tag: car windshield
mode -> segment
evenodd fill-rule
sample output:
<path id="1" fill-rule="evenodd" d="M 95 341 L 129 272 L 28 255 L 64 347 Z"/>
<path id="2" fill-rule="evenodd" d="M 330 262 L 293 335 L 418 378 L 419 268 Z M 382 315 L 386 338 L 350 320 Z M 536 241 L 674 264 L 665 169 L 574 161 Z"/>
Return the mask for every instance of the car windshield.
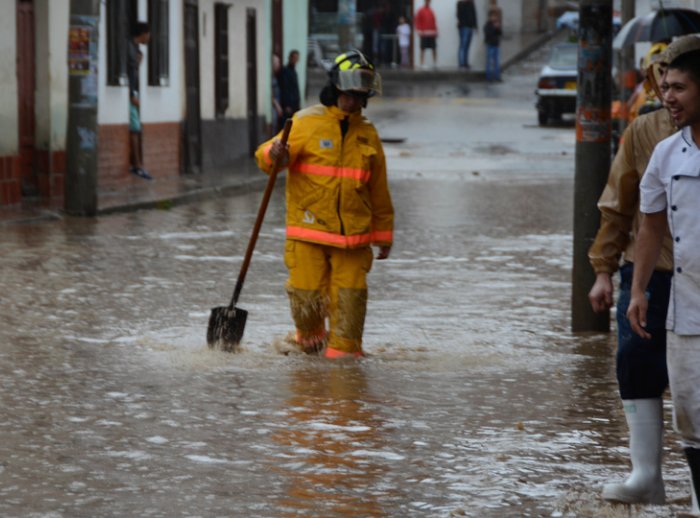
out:
<path id="1" fill-rule="evenodd" d="M 575 45 L 558 45 L 553 48 L 549 63 L 550 67 L 558 69 L 577 69 L 577 59 L 578 47 Z"/>

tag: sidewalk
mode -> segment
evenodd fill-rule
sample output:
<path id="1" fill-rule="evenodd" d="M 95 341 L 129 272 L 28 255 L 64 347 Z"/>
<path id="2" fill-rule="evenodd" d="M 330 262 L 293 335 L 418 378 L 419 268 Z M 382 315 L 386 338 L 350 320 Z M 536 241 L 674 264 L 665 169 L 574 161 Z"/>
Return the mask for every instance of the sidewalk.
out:
<path id="1" fill-rule="evenodd" d="M 260 190 L 267 181 L 267 176 L 260 172 L 252 158 L 242 160 L 234 166 L 223 169 L 209 170 L 199 175 L 182 175 L 175 177 L 159 178 L 149 181 L 134 176 L 117 187 L 98 187 L 98 215 L 157 208 L 164 209 L 185 203 L 207 199 L 216 196 Z M 63 210 L 62 200 L 35 200 L 29 199 L 16 206 L 8 207 L 0 207 L 0 227 L 8 224 L 25 223 L 68 217 Z"/>
<path id="2" fill-rule="evenodd" d="M 267 177 L 259 171 L 253 159 L 244 159 L 234 166 L 218 170 L 207 170 L 197 175 L 186 175 L 149 181 L 135 177 L 116 188 L 98 187 L 98 215 L 152 208 L 168 208 L 179 204 L 206 199 L 210 197 L 262 189 Z M 65 218 L 62 203 L 56 201 L 24 200 L 20 205 L 9 207 L 0 207 L 0 228 L 4 225 Z M 456 69 L 419 70 L 382 69 L 383 81 L 444 81 L 483 80 L 483 71 L 465 71 Z M 502 41 L 501 51 L 502 71 L 524 58 L 552 38 L 557 33 L 524 33 L 512 36 Z M 309 84 L 313 85 L 318 79 L 325 83 L 325 76 L 319 71 L 309 70 Z"/>
<path id="3" fill-rule="evenodd" d="M 482 67 L 475 67 L 469 70 L 464 70 L 456 66 L 451 68 L 420 68 L 408 69 L 384 67 L 379 68 L 383 84 L 402 84 L 407 82 L 434 81 L 485 81 L 485 73 Z M 559 32 L 529 32 L 509 35 L 500 42 L 501 71 L 505 71 L 511 66 L 524 58 L 551 39 L 557 36 Z M 325 71 L 320 68 L 309 68 L 308 73 L 309 91 L 319 90 L 327 80 Z"/>

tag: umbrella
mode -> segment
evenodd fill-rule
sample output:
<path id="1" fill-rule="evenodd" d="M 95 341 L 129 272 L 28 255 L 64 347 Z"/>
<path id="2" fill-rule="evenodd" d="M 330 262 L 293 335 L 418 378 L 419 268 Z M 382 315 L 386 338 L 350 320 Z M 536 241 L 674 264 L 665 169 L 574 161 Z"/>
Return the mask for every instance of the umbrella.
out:
<path id="1" fill-rule="evenodd" d="M 632 45 L 637 42 L 647 42 L 670 41 L 673 37 L 700 32 L 700 12 L 694 10 L 677 8 L 663 9 L 645 15 L 636 17 L 624 25 L 613 41 L 613 48 L 618 49 Z"/>

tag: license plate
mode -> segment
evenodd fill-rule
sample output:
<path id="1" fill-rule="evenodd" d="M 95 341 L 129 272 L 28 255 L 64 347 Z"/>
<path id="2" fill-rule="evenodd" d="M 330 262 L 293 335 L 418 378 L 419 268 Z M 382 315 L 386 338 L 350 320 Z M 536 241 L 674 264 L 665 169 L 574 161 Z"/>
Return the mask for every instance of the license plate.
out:
<path id="1" fill-rule="evenodd" d="M 576 88 L 576 82 L 574 81 L 568 81 L 570 82 L 566 82 L 564 88 L 570 90 L 575 90 Z"/>

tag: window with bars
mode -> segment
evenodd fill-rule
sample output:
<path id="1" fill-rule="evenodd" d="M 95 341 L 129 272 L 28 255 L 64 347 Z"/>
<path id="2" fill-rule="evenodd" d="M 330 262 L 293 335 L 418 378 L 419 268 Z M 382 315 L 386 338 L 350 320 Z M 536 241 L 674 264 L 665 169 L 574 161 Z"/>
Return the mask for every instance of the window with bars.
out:
<path id="1" fill-rule="evenodd" d="M 149 22 L 151 30 L 151 37 L 148 49 L 148 84 L 152 86 L 169 86 L 169 0 L 149 0 L 148 8 Z"/>
<path id="2" fill-rule="evenodd" d="M 107 84 L 113 86 L 123 86 L 128 84 L 127 69 L 127 45 L 134 26 L 138 19 L 138 0 L 106 0 L 107 51 Z M 167 86 L 169 82 L 169 4 L 168 0 L 149 0 L 148 7 L 149 24 L 151 31 L 151 37 L 148 49 L 148 84 L 152 86 Z"/>
<path id="3" fill-rule="evenodd" d="M 229 45 L 228 22 L 228 10 L 231 4 L 215 3 L 215 111 L 218 118 L 224 117 L 225 113 L 229 106 Z"/>
<path id="4" fill-rule="evenodd" d="M 107 84 L 113 86 L 128 85 L 127 70 L 127 45 L 131 30 L 133 17 L 132 12 L 134 7 L 132 0 L 108 0 L 106 4 L 107 46 Z"/>

